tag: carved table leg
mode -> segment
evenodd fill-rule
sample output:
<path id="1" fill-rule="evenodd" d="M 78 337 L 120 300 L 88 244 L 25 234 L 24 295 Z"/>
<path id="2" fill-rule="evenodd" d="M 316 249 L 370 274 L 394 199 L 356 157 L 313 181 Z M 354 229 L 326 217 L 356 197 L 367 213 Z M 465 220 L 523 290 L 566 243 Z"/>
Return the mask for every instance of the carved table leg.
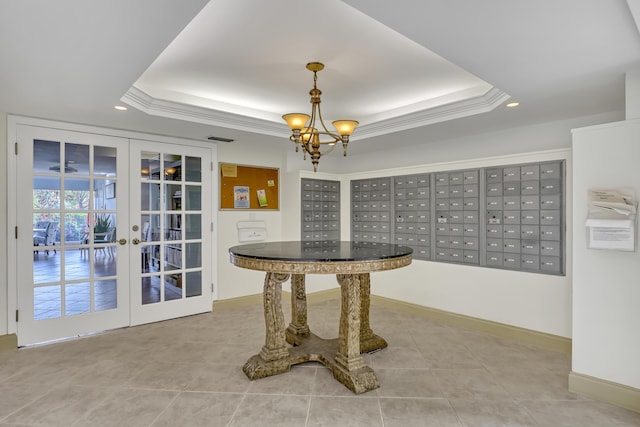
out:
<path id="1" fill-rule="evenodd" d="M 335 358 L 336 364 L 332 366 L 333 376 L 355 393 L 359 394 L 379 387 L 378 379 L 372 369 L 365 364 L 360 352 L 361 301 L 360 275 L 344 274 L 337 274 L 337 280 L 341 287 L 342 302 L 338 343 L 338 352 Z"/>
<path id="2" fill-rule="evenodd" d="M 286 330 L 286 338 L 287 342 L 293 345 L 299 345 L 302 341 L 299 339 L 309 337 L 310 331 L 307 321 L 307 306 L 305 284 L 305 274 L 291 274 L 291 305 L 292 309 L 291 322 Z"/>
<path id="3" fill-rule="evenodd" d="M 282 283 L 289 278 L 289 274 L 283 273 L 274 273 L 268 272 L 265 277 L 263 298 L 266 329 L 266 335 L 265 344 L 259 354 L 252 356 L 244 365 L 243 370 L 249 379 L 256 379 L 265 377 L 288 371 L 290 368 L 290 363 L 288 347 L 285 338 L 285 325 L 281 302 Z"/>
<path id="4" fill-rule="evenodd" d="M 370 326 L 369 316 L 370 308 L 370 273 L 363 273 L 359 274 L 361 298 L 360 317 L 360 351 L 363 353 L 367 353 L 376 350 L 382 349 L 388 346 L 387 342 L 381 337 L 373 333 L 373 332 Z"/>

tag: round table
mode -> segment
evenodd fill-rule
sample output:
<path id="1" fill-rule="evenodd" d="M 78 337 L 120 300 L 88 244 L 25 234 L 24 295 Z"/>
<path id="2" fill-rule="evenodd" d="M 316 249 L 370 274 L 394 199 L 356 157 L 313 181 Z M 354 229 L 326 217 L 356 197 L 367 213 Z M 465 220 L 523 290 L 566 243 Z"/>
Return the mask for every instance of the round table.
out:
<path id="1" fill-rule="evenodd" d="M 372 369 L 364 363 L 361 354 L 384 348 L 388 345 L 384 339 L 374 334 L 369 324 L 370 290 L 370 273 L 404 267 L 411 263 L 412 248 L 390 244 L 346 241 L 320 242 L 287 241 L 278 242 L 255 243 L 236 246 L 229 249 L 231 263 L 239 267 L 266 272 L 263 295 L 266 330 L 265 344 L 259 353 L 251 357 L 243 367 L 245 373 L 251 380 L 287 372 L 292 365 L 309 361 L 318 361 L 331 369 L 335 378 L 355 393 L 362 393 L 379 387 L 378 379 Z M 338 339 L 322 339 L 311 332 L 307 323 L 307 309 L 305 283 L 305 274 L 335 274 L 341 289 L 341 308 Z M 291 284 L 292 320 L 286 329 L 281 303 L 282 283 L 290 278 Z"/>

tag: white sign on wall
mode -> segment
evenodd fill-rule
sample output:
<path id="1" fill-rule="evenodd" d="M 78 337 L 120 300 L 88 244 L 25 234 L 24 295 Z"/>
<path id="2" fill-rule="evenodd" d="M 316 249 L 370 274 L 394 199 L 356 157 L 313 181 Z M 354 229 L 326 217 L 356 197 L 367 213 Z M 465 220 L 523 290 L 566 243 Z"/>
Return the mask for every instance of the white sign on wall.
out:
<path id="1" fill-rule="evenodd" d="M 604 249 L 626 251 L 635 251 L 636 241 L 636 223 L 637 200 L 633 191 L 626 189 L 594 189 L 589 191 L 589 200 L 588 215 L 586 223 L 587 231 L 587 246 L 591 249 Z"/>

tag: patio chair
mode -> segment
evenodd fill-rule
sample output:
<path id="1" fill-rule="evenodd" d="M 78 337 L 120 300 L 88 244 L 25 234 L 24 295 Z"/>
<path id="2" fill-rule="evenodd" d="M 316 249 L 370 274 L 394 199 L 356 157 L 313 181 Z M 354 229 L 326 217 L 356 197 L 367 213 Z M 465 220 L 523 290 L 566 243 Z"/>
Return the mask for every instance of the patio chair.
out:
<path id="1" fill-rule="evenodd" d="M 38 221 L 33 227 L 33 239 L 34 247 L 37 247 L 41 245 L 45 246 L 51 246 L 55 245 L 56 226 L 56 222 L 46 221 Z M 35 248 L 34 251 L 35 255 L 39 253 L 39 249 Z M 48 256 L 49 253 L 49 249 L 43 249 Z M 54 254 L 58 253 L 54 247 Z"/>
<path id="2" fill-rule="evenodd" d="M 107 231 L 102 233 L 94 233 L 94 244 L 106 244 L 114 242 L 115 228 L 111 228 Z M 102 246 L 100 247 L 95 247 L 96 255 L 100 250 L 104 254 L 106 254 L 105 248 L 107 250 L 110 257 L 113 257 L 113 246 Z"/>

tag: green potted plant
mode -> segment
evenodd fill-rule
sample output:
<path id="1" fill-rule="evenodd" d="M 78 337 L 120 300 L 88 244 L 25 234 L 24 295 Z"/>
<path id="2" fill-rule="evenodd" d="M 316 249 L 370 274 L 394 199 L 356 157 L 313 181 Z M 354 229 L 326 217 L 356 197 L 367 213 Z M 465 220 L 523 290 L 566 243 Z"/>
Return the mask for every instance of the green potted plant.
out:
<path id="1" fill-rule="evenodd" d="M 112 227 L 111 220 L 111 215 L 107 214 L 96 214 L 95 216 L 94 235 L 96 235 L 99 233 L 106 233 Z"/>

